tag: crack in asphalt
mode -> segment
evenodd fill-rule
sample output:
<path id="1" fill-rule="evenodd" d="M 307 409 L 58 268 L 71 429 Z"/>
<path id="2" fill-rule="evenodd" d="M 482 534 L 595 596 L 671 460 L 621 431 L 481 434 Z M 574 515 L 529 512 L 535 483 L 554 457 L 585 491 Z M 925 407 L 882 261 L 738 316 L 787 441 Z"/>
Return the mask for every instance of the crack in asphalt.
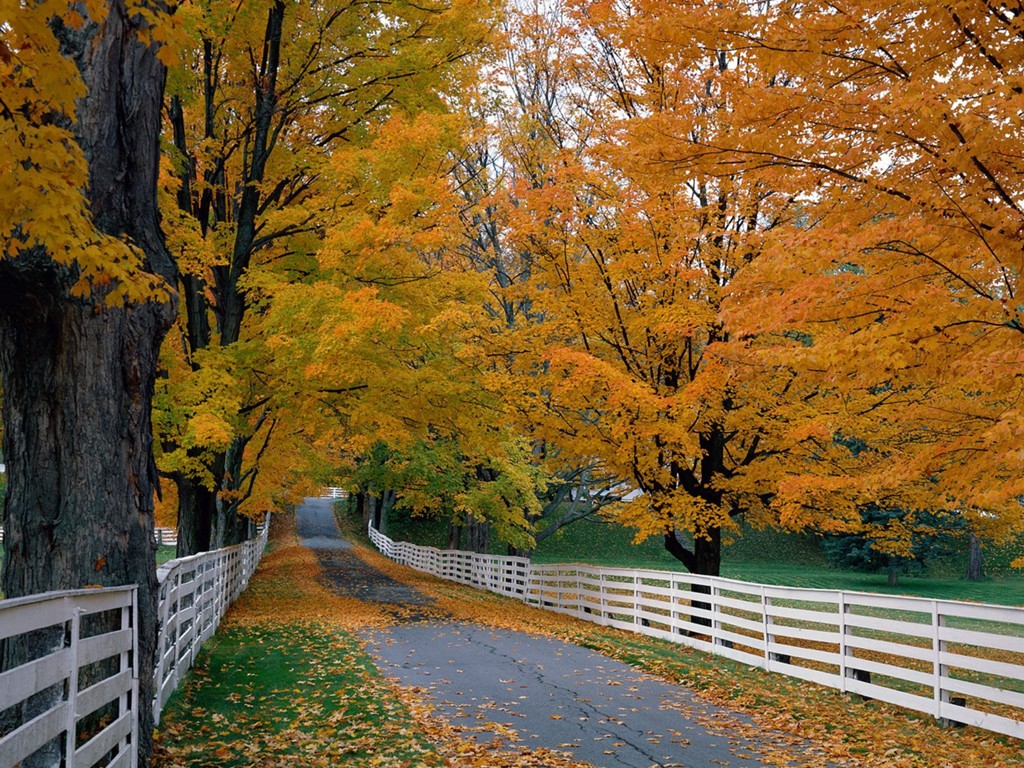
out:
<path id="1" fill-rule="evenodd" d="M 579 693 L 568 686 L 548 679 L 540 665 L 527 666 L 524 662 L 503 651 L 496 645 L 481 639 L 475 639 L 475 633 L 469 633 L 467 640 L 485 648 L 488 652 L 512 662 L 514 668 L 518 669 L 526 679 L 532 679 L 540 685 L 562 693 L 568 694 L 579 715 L 576 720 L 570 721 L 582 736 L 590 736 L 595 730 L 623 743 L 647 760 L 659 765 L 659 758 L 643 746 L 631 740 L 632 733 L 641 736 L 647 735 L 628 726 L 614 715 L 601 709 L 590 699 L 583 699 Z M 610 721 L 623 727 L 626 731 L 599 726 Z M 619 765 L 630 766 L 635 764 L 623 762 L 618 754 L 609 757 L 614 757 Z M 594 716 L 598 721 L 598 727 L 584 725 Z M 614 700 L 608 698 L 609 704 Z"/>

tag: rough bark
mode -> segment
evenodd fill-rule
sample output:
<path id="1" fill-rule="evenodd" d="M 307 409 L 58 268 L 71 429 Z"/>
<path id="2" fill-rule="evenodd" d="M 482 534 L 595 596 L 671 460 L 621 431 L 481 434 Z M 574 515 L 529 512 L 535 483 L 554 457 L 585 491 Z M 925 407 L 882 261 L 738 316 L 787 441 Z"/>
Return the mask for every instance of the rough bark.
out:
<path id="1" fill-rule="evenodd" d="M 200 483 L 177 474 L 174 478 L 178 492 L 178 510 L 177 517 L 178 535 L 176 555 L 182 557 L 209 550 L 210 546 L 213 517 L 216 503 L 215 494 Z"/>
<path id="2" fill-rule="evenodd" d="M 713 528 L 708 531 L 706 536 L 694 538 L 692 549 L 687 549 L 674 532 L 664 534 L 664 544 L 667 551 L 683 563 L 691 573 L 703 575 L 719 576 L 721 565 L 721 529 Z M 711 610 L 711 603 L 693 597 L 690 601 L 695 609 Z M 695 584 L 691 586 L 691 592 L 702 595 L 710 594 L 710 589 L 707 585 Z M 693 615 L 690 620 L 697 625 L 710 626 L 711 620 L 701 615 Z"/>
<path id="3" fill-rule="evenodd" d="M 488 521 L 478 519 L 468 513 L 465 517 L 464 529 L 466 533 L 466 546 L 468 551 L 480 554 L 487 554 L 489 551 L 490 537 L 490 525 Z"/>
<path id="4" fill-rule="evenodd" d="M 679 560 L 691 573 L 704 575 L 719 576 L 721 565 L 721 531 L 718 527 L 709 529 L 706 536 L 695 538 L 692 549 L 688 549 L 679 539 L 674 531 L 664 535 L 664 545 L 667 551 Z"/>
<path id="5" fill-rule="evenodd" d="M 363 530 L 367 529 L 371 522 L 376 526 L 377 522 L 376 516 L 377 500 L 372 488 L 368 488 L 358 494 L 361 500 L 361 504 L 363 523 Z"/>
<path id="6" fill-rule="evenodd" d="M 446 549 L 451 550 L 457 550 L 461 548 L 461 544 L 463 527 L 457 524 L 453 521 L 449 521 L 447 526 L 446 535 Z"/>
<path id="7" fill-rule="evenodd" d="M 157 301 L 105 308 L 101 297 L 73 298 L 69 291 L 78 276 L 37 249 L 0 262 L 0 372 L 3 382 L 3 446 L 9 484 L 4 505 L 5 551 L 2 585 L 6 597 L 95 585 L 139 585 L 139 674 L 140 765 L 147 765 L 152 748 L 151 714 L 152 676 L 156 645 L 156 583 L 153 532 L 153 498 L 157 475 L 152 455 L 150 411 L 160 345 L 173 317 L 173 305 Z M 141 17 L 128 18 L 122 2 L 111 2 L 103 24 L 89 24 L 81 31 L 59 30 L 64 54 L 78 63 L 88 92 L 80 102 L 75 132 L 89 164 L 88 202 L 94 223 L 104 233 L 133 243 L 143 251 L 145 270 L 171 285 L 174 271 L 160 232 L 156 193 L 159 152 L 160 111 L 165 73 L 154 48 L 141 44 L 136 34 Z"/>
<path id="8" fill-rule="evenodd" d="M 389 522 L 390 514 L 397 500 L 397 491 L 390 489 L 384 491 L 381 501 L 377 529 L 382 533 L 388 535 Z"/>

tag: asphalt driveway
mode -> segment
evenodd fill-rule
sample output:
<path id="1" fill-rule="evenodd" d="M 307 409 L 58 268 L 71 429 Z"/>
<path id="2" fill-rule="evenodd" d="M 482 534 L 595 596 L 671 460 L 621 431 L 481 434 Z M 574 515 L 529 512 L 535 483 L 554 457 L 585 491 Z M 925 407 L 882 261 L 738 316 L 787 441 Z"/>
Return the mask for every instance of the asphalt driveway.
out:
<path id="1" fill-rule="evenodd" d="M 689 768 L 755 768 L 765 764 L 758 758 L 759 746 L 738 734 L 735 723 L 750 723 L 746 717 L 699 701 L 686 688 L 666 682 L 590 650 L 547 637 L 439 619 L 436 611 L 418 615 L 416 606 L 429 606 L 431 599 L 364 563 L 337 532 L 330 499 L 310 499 L 298 509 L 298 530 L 304 544 L 315 550 L 332 588 L 342 594 L 376 603 L 403 620 L 395 627 L 364 632 L 367 646 L 383 673 L 427 693 L 437 713 L 472 738 L 489 740 L 498 735 L 514 744 L 560 750 L 600 768 L 644 768 L 678 766 Z M 790 765 L 803 764 L 796 752 Z"/>

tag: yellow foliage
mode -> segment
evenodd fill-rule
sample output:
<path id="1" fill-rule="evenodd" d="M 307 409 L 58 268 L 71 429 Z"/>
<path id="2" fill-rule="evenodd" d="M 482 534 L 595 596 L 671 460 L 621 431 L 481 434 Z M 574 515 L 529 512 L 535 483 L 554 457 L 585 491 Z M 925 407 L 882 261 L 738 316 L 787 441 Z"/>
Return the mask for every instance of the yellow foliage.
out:
<path id="1" fill-rule="evenodd" d="M 71 291 L 74 296 L 100 295 L 107 306 L 151 299 L 169 301 L 169 292 L 163 281 L 144 270 L 141 252 L 132 244 L 100 232 L 92 222 L 83 191 L 87 189 L 87 162 L 75 135 L 76 101 L 86 93 L 76 63 L 62 55 L 55 30 L 60 23 L 79 30 L 87 20 L 101 24 L 109 11 L 106 3 L 93 0 L 81 4 L 58 0 L 24 3 L 7 0 L 0 6 L 0 22 L 4 30 L 0 46 L 0 177 L 0 258 L 12 258 L 25 249 L 42 248 L 57 263 L 79 269 L 79 279 Z M 150 14 L 154 24 L 162 25 L 166 16 Z"/>

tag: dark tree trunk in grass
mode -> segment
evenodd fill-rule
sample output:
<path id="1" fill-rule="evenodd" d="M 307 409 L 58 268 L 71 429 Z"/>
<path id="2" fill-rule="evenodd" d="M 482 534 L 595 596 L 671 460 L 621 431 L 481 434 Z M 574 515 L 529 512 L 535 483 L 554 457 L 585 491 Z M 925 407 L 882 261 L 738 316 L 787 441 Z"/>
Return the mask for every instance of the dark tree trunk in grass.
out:
<path id="1" fill-rule="evenodd" d="M 664 542 L 666 550 L 680 561 L 691 573 L 703 575 L 719 576 L 721 567 L 721 528 L 710 528 L 704 536 L 695 537 L 692 549 L 688 549 L 679 539 L 675 532 L 665 533 Z"/>
<path id="2" fill-rule="evenodd" d="M 719 576 L 721 565 L 721 529 L 712 527 L 705 536 L 695 537 L 692 549 L 687 549 L 679 539 L 675 532 L 665 533 L 664 542 L 667 551 L 683 563 L 691 573 L 703 575 Z M 710 588 L 704 585 L 694 584 L 691 588 L 692 593 L 704 595 L 710 594 Z M 703 616 L 696 615 L 690 618 L 693 623 L 710 627 L 711 620 Z M 711 603 L 700 600 L 692 599 L 692 604 L 695 608 L 710 611 Z"/>
<path id="3" fill-rule="evenodd" d="M 475 518 L 470 513 L 465 516 L 466 547 L 468 551 L 479 554 L 485 554 L 489 553 L 490 525 L 488 521 Z"/>
<path id="4" fill-rule="evenodd" d="M 446 530 L 446 549 L 451 550 L 458 550 L 461 546 L 463 527 L 453 521 L 449 521 Z"/>
<path id="5" fill-rule="evenodd" d="M 899 564 L 891 560 L 887 568 L 887 585 L 894 587 L 899 585 L 900 568 Z"/>
<path id="6" fill-rule="evenodd" d="M 78 276 L 37 249 L 0 261 L 0 372 L 3 378 L 3 445 L 8 481 L 3 517 L 6 544 L 1 586 L 7 598 L 92 585 L 139 585 L 139 656 L 135 661 L 139 676 L 140 758 L 145 766 L 152 749 L 151 710 L 153 665 L 156 645 L 156 585 L 153 530 L 153 495 L 157 480 L 151 442 L 151 405 L 160 344 L 173 318 L 173 305 L 159 301 L 105 308 L 102 296 L 75 298 L 69 293 Z M 112 2 L 106 19 L 79 32 L 61 31 L 65 54 L 77 62 L 87 88 L 74 129 L 89 164 L 88 200 L 95 227 L 110 236 L 130 241 L 144 252 L 143 268 L 161 285 L 172 284 L 174 268 L 163 244 L 156 199 L 161 105 L 165 73 L 154 48 L 141 44 L 136 34 L 140 19 L 128 20 L 122 2 Z"/>
<path id="7" fill-rule="evenodd" d="M 980 541 L 976 535 L 972 533 L 969 536 L 969 551 L 968 562 L 965 579 L 971 581 L 978 581 L 985 578 L 983 563 L 983 554 Z"/>

